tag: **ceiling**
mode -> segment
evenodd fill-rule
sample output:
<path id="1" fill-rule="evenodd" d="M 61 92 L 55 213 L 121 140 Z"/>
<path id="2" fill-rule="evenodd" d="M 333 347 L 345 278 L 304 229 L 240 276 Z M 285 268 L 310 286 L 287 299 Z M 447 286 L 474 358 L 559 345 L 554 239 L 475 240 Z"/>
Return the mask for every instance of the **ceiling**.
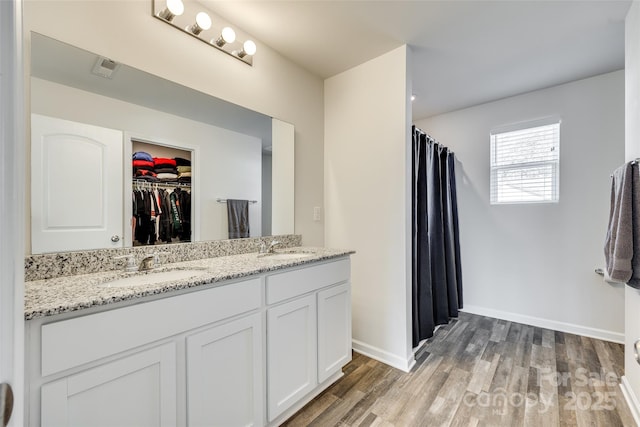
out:
<path id="1" fill-rule="evenodd" d="M 413 104 L 413 119 L 419 119 L 624 68 L 624 18 L 632 0 L 525 1 L 521 0 L 486 1 L 386 1 L 198 0 L 206 7 L 309 71 L 323 78 L 335 75 L 404 44 L 410 45 L 412 52 L 412 85 L 416 99 Z M 259 62 L 259 50 L 255 60 Z"/>

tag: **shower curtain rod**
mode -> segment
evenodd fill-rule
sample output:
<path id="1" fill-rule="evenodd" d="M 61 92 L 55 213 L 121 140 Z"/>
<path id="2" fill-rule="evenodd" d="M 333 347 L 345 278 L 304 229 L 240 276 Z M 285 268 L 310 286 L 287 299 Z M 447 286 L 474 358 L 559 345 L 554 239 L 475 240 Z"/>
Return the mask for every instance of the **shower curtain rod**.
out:
<path id="1" fill-rule="evenodd" d="M 455 153 L 448 147 L 444 145 L 438 141 L 430 135 L 421 129 L 417 127 L 414 125 L 413 127 L 427 138 L 427 142 L 439 145 L 446 149 L 450 154 L 454 155 Z"/>

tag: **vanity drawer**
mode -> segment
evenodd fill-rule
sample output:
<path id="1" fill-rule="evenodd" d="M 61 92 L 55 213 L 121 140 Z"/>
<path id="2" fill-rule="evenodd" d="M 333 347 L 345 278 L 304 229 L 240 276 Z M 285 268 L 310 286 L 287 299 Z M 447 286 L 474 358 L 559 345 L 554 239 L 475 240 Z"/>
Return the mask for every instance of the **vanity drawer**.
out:
<path id="1" fill-rule="evenodd" d="M 342 260 L 319 265 L 267 276 L 266 281 L 266 300 L 267 304 L 273 304 L 296 296 L 305 294 L 335 284 L 349 280 L 350 274 L 350 263 L 349 259 L 340 259 Z"/>
<path id="2" fill-rule="evenodd" d="M 196 291 L 172 297 L 43 325 L 41 332 L 42 358 L 41 362 L 42 376 L 46 376 L 174 335 L 259 308 L 262 302 L 261 291 L 261 278 L 257 278 L 200 291 Z"/>

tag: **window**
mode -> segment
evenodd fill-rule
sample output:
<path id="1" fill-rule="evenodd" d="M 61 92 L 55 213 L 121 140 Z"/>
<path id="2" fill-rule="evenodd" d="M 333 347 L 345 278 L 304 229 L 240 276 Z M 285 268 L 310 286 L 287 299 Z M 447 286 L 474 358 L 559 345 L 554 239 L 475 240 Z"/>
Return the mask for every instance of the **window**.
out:
<path id="1" fill-rule="evenodd" d="M 559 143 L 560 119 L 525 124 L 491 132 L 491 175 L 490 196 L 491 204 L 534 203 L 543 203 L 558 202 L 559 194 Z"/>

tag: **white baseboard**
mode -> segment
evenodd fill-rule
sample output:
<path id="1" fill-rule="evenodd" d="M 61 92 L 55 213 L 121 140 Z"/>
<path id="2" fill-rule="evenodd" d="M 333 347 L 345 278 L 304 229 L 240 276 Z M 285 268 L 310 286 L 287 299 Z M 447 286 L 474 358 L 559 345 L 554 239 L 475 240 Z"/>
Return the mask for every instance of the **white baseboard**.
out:
<path id="1" fill-rule="evenodd" d="M 405 360 L 401 357 L 378 348 L 354 339 L 352 342 L 352 347 L 354 351 L 406 372 L 408 372 L 412 369 L 416 362 L 413 353 Z"/>
<path id="2" fill-rule="evenodd" d="M 495 318 L 529 325 L 594 338 L 617 343 L 624 344 L 625 337 L 623 333 L 616 332 L 573 324 L 519 314 L 475 306 L 466 305 L 462 311 L 467 313 L 491 317 Z"/>
<path id="3" fill-rule="evenodd" d="M 626 377 L 627 376 L 622 376 L 621 380 L 620 387 L 627 403 L 629 407 L 635 421 L 637 425 L 640 425 L 640 403 L 637 398 Z"/>

